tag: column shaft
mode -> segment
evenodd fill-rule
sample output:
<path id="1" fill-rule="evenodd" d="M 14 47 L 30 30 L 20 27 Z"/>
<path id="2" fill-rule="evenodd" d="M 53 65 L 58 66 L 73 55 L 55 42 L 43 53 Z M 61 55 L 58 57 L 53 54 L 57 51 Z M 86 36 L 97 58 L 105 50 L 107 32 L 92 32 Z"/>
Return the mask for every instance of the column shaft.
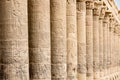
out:
<path id="1" fill-rule="evenodd" d="M 99 80 L 99 8 L 94 8 L 93 11 L 93 66 L 94 76 L 94 80 Z M 96 2 L 95 4 L 97 5 Z"/>
<path id="2" fill-rule="evenodd" d="M 30 59 L 30 80 L 36 80 L 34 79 L 41 80 L 51 80 L 51 59 L 50 55 L 51 57 L 50 48 L 51 50 L 50 43 L 50 0 L 43 0 L 45 1 L 39 0 L 28 0 L 28 8 L 29 18 L 28 16 L 29 22 L 28 21 L 29 25 L 29 51 L 30 55 L 29 53 Z"/>
<path id="3" fill-rule="evenodd" d="M 78 40 L 77 38 L 78 42 L 77 40 L 78 46 L 78 80 L 86 80 L 86 5 L 85 0 L 79 0 L 77 3 L 77 33 L 78 37 L 77 35 Z"/>
<path id="4" fill-rule="evenodd" d="M 27 14 L 27 0 L 0 0 L 0 17 L 0 53 L 1 57 L 0 68 L 0 76 L 1 74 L 0 80 L 29 80 L 29 66 L 28 62 L 29 58 L 28 55 L 28 26 L 27 21 L 28 23 Z"/>
<path id="5" fill-rule="evenodd" d="M 109 69 L 110 73 L 110 77 L 111 79 L 111 74 L 112 74 L 111 70 L 112 66 L 112 53 L 113 49 L 112 51 L 113 41 L 112 40 L 113 34 L 112 30 L 113 24 L 113 20 L 111 16 L 110 18 L 110 22 L 109 31 L 110 31 L 109 35 L 110 47 L 110 64 Z"/>
<path id="6" fill-rule="evenodd" d="M 87 65 L 86 64 L 87 68 L 87 80 L 93 80 L 93 2 L 91 1 L 86 1 L 86 51 L 87 49 L 86 53 L 86 57 Z"/>
<path id="7" fill-rule="evenodd" d="M 108 19 L 107 33 L 107 76 L 109 80 L 109 74 L 110 70 L 109 72 L 110 60 L 110 45 L 109 41 L 110 43 L 109 34 L 109 24 L 110 26 L 109 21 Z"/>
<path id="8" fill-rule="evenodd" d="M 66 79 L 67 75 L 67 71 L 66 67 L 67 69 L 66 62 L 67 58 L 65 57 L 67 56 L 66 52 L 67 48 L 66 50 L 67 47 L 66 42 L 66 0 L 52 0 L 50 1 L 51 5 L 50 3 L 51 7 L 51 58 L 52 62 L 51 60 L 52 64 L 51 62 L 52 67 L 51 65 L 52 80 L 66 80 L 67 78 Z"/>
<path id="9" fill-rule="evenodd" d="M 67 79 L 70 80 L 77 80 L 77 26 L 76 23 L 77 25 L 76 14 L 76 0 L 67 0 Z"/>
<path id="10" fill-rule="evenodd" d="M 103 60 L 104 73 L 104 77 L 108 76 L 107 75 L 107 28 L 108 26 L 107 21 L 109 20 L 106 20 L 107 18 L 105 15 L 105 19 L 103 23 L 103 58 L 104 62 Z"/>
<path id="11" fill-rule="evenodd" d="M 99 20 L 99 55 L 100 69 L 100 79 L 102 80 L 103 76 L 103 70 L 104 72 L 103 65 L 104 61 L 103 58 L 104 60 L 103 55 L 103 21 L 105 14 L 105 7 L 101 7 L 100 15 Z"/>
<path id="12" fill-rule="evenodd" d="M 99 20 L 99 54 L 100 62 L 99 60 L 100 64 L 100 76 L 102 79 L 103 75 L 103 19 L 101 17 Z"/>

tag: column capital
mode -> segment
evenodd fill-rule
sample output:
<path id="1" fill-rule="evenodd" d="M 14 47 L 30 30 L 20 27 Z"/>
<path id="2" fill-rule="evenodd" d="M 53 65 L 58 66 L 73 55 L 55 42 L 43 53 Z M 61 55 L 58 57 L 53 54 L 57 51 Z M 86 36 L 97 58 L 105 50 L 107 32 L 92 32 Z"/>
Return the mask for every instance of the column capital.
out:
<path id="1" fill-rule="evenodd" d="M 109 17 L 111 13 L 108 9 L 105 13 L 104 21 L 102 22 L 108 23 L 110 18 Z"/>
<path id="2" fill-rule="evenodd" d="M 93 14 L 95 16 L 99 16 L 100 15 L 101 5 L 102 7 L 102 2 L 100 1 L 94 1 L 94 5 Z"/>
<path id="3" fill-rule="evenodd" d="M 89 9 L 93 9 L 94 8 L 94 4 L 93 0 L 86 0 L 86 8 Z"/>
<path id="4" fill-rule="evenodd" d="M 112 22 L 113 23 L 115 19 L 113 16 L 114 15 L 110 16 L 110 22 Z"/>
<path id="5" fill-rule="evenodd" d="M 114 28 L 114 33 L 118 34 L 119 33 L 119 29 L 118 24 L 117 22 Z"/>
<path id="6" fill-rule="evenodd" d="M 115 18 L 114 18 L 112 14 L 110 14 L 109 18 L 110 24 L 109 28 L 112 33 L 113 31 L 113 23 Z"/>
<path id="7" fill-rule="evenodd" d="M 106 10 L 105 15 L 105 17 L 109 17 L 112 12 L 108 10 Z"/>
<path id="8" fill-rule="evenodd" d="M 108 9 L 104 6 L 102 6 L 100 12 L 100 17 L 98 18 L 103 19 L 104 19 L 106 9 Z"/>

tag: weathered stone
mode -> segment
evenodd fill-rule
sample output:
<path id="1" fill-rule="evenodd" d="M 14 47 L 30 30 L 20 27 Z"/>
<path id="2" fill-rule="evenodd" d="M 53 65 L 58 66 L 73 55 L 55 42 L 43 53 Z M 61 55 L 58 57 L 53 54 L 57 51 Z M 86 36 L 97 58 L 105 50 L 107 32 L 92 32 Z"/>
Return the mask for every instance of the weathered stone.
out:
<path id="1" fill-rule="evenodd" d="M 100 60 L 99 58 L 100 65 L 99 63 L 100 67 L 99 65 L 100 69 L 100 79 L 104 78 L 103 77 L 103 70 L 104 72 L 103 65 L 103 61 L 104 63 L 103 56 L 103 21 L 105 14 L 105 7 L 101 7 L 101 11 L 100 9 L 101 13 L 100 11 L 99 22 L 99 56 Z"/>
<path id="2" fill-rule="evenodd" d="M 94 76 L 94 80 L 99 80 L 100 76 L 99 74 L 100 70 L 99 65 L 99 26 L 100 28 L 99 23 L 99 19 L 100 13 L 101 12 L 100 9 L 101 4 L 100 6 L 99 2 L 95 2 L 97 3 L 94 3 L 93 16 L 93 68 Z"/>
<path id="3" fill-rule="evenodd" d="M 66 61 L 67 63 L 66 59 L 67 61 L 67 55 L 66 51 L 67 53 L 66 36 L 66 27 L 67 29 L 66 24 L 66 0 L 52 0 L 50 1 L 51 5 L 50 3 L 51 7 L 51 61 L 52 59 L 51 63 L 52 61 L 51 66 L 52 64 L 51 68 L 52 78 L 54 80 L 55 78 L 55 80 L 59 79 L 66 80 L 67 78 L 67 68 Z"/>
<path id="4" fill-rule="evenodd" d="M 28 53 L 28 29 L 27 8 L 27 0 L 0 0 L 0 53 L 1 57 L 0 64 L 0 80 L 29 80 L 29 63 L 28 65 L 29 60 Z"/>
<path id="5" fill-rule="evenodd" d="M 76 16 L 77 18 L 76 13 L 76 0 L 67 0 L 67 80 L 77 80 L 77 23 Z"/>
<path id="6" fill-rule="evenodd" d="M 86 1 L 86 51 L 87 49 L 86 53 L 86 57 L 87 65 L 86 63 L 87 71 L 87 75 L 86 73 L 87 77 L 87 80 L 93 80 L 93 2 L 91 1 Z"/>
<path id="7" fill-rule="evenodd" d="M 51 50 L 50 43 L 50 0 L 43 0 L 45 1 L 39 0 L 29 0 L 28 3 L 28 10 L 29 14 L 28 17 L 29 21 L 28 19 L 29 27 L 29 51 L 30 55 L 29 53 L 30 59 L 29 58 L 30 62 L 30 80 L 36 80 L 34 79 L 40 80 L 42 79 L 47 80 L 51 80 L 51 53 L 50 48 Z"/>
<path id="8" fill-rule="evenodd" d="M 86 5 L 85 1 L 81 2 L 77 2 L 77 28 L 78 32 L 77 33 L 77 38 L 78 52 L 78 80 L 86 80 Z"/>
<path id="9" fill-rule="evenodd" d="M 103 21 L 103 45 L 104 43 L 103 50 L 103 58 L 104 62 L 103 62 L 104 76 L 108 75 L 107 74 L 107 49 L 108 51 L 107 46 L 107 31 L 109 18 L 109 16 L 106 12 L 105 17 Z"/>

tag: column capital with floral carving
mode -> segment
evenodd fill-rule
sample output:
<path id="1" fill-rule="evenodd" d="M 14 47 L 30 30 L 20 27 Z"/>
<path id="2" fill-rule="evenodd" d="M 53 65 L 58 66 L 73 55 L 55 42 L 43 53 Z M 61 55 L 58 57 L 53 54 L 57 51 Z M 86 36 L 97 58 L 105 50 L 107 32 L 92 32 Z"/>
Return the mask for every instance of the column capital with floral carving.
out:
<path id="1" fill-rule="evenodd" d="M 102 1 L 97 1 L 95 0 L 94 3 L 93 15 L 95 16 L 99 16 L 100 14 L 101 7 L 103 3 Z"/>
<path id="2" fill-rule="evenodd" d="M 104 19 L 106 9 L 108 9 L 104 6 L 102 6 L 100 12 L 99 20 L 100 19 Z"/>
<path id="3" fill-rule="evenodd" d="M 86 0 L 86 9 L 93 9 L 94 7 L 94 1 L 92 0 Z"/>
<path id="4" fill-rule="evenodd" d="M 103 22 L 106 23 L 108 23 L 110 18 L 109 17 L 111 13 L 111 11 L 107 10 L 106 9 L 105 16 Z"/>

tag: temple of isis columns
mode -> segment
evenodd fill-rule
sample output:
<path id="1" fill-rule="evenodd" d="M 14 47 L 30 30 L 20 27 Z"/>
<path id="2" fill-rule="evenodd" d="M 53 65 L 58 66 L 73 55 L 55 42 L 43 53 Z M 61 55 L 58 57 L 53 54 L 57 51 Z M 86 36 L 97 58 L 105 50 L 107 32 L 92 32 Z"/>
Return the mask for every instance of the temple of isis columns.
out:
<path id="1" fill-rule="evenodd" d="M 0 0 L 0 80 L 120 80 L 120 12 L 117 7 L 114 0 Z"/>

